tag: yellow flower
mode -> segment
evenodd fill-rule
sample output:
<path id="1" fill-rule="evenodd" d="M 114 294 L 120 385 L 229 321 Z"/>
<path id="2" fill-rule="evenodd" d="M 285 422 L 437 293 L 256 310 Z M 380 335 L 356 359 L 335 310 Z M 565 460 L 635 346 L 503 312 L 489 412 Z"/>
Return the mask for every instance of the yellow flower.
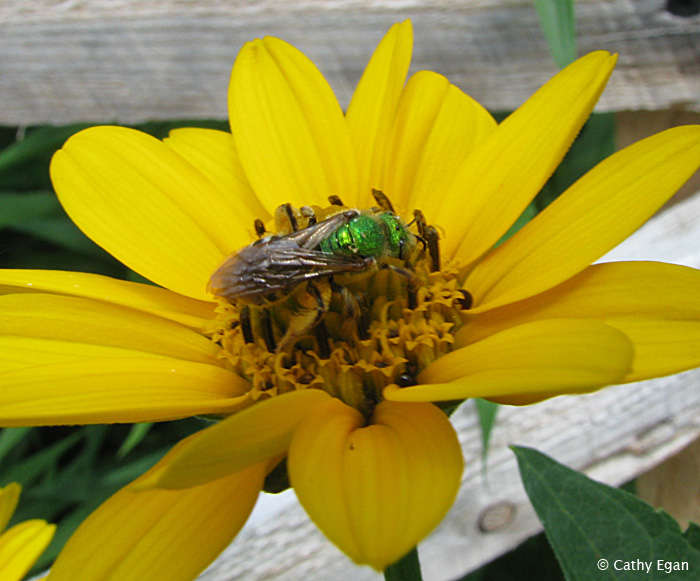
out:
<path id="1" fill-rule="evenodd" d="M 8 530 L 4 530 L 15 510 L 22 487 L 16 483 L 11 483 L 0 489 L 0 580 L 5 581 L 20 581 L 29 570 L 48 545 L 52 538 L 56 527 L 43 520 L 35 519 L 29 520 L 16 524 Z"/>
<path id="2" fill-rule="evenodd" d="M 680 371 L 700 364 L 699 270 L 653 262 L 589 265 L 636 229 L 665 202 L 696 169 L 700 158 L 700 127 L 678 127 L 639 142 L 599 164 L 506 243 L 492 247 L 532 200 L 564 155 L 592 109 L 613 68 L 615 57 L 603 51 L 590 53 L 559 73 L 500 125 L 481 106 L 437 73 L 420 71 L 405 82 L 412 49 L 411 24 L 394 25 L 377 48 L 344 115 L 322 75 L 302 53 L 277 38 L 258 39 L 244 46 L 234 64 L 229 93 L 231 134 L 203 129 L 176 129 L 164 142 L 119 126 L 87 129 L 71 138 L 52 160 L 51 176 L 61 202 L 80 229 L 123 262 L 163 288 L 125 282 L 87 274 L 50 271 L 2 271 L 0 285 L 11 294 L 1 297 L 3 389 L 0 395 L 0 422 L 5 425 L 158 421 L 200 414 L 220 414 L 224 420 L 182 441 L 152 470 L 105 502 L 75 533 L 52 570 L 50 580 L 87 579 L 190 579 L 203 569 L 240 529 L 253 506 L 266 474 L 286 455 L 290 481 L 311 519 L 353 560 L 382 569 L 405 554 L 439 522 L 455 498 L 462 470 L 460 447 L 446 416 L 432 402 L 481 397 L 515 405 Z M 337 195 L 348 208 L 373 207 L 372 188 L 384 191 L 406 223 L 419 208 L 428 220 L 415 251 L 419 257 L 403 271 L 373 270 L 332 283 L 319 276 L 316 297 L 304 283 L 266 305 L 229 304 L 207 292 L 209 279 L 230 254 L 250 244 L 263 225 L 283 233 L 340 210 L 326 200 Z M 439 257 L 430 241 L 439 232 Z"/>

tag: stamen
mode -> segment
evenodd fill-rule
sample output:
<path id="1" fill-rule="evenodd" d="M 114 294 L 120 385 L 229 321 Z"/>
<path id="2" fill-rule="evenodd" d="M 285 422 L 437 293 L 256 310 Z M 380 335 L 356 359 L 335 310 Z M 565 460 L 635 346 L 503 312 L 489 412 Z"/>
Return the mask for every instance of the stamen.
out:
<path id="1" fill-rule="evenodd" d="M 472 306 L 472 296 L 460 287 L 456 268 L 440 271 L 437 230 L 426 223 L 423 213 L 418 210 L 414 213 L 417 232 L 405 256 L 363 258 L 358 269 L 353 256 L 336 258 L 350 261 L 354 268 L 308 278 L 307 282 L 258 293 L 253 301 L 229 302 L 221 297 L 216 328 L 211 331 L 211 338 L 224 348 L 224 356 L 234 371 L 250 381 L 250 401 L 300 389 L 322 389 L 368 415 L 381 400 L 384 388 L 391 384 L 407 387 L 416 384 L 418 374 L 433 361 L 452 349 L 455 334 L 467 319 L 461 314 Z M 345 224 L 365 212 L 393 211 L 393 207 L 384 194 L 378 190 L 373 192 L 382 210 L 348 210 L 340 214 L 332 208 L 343 204 L 337 196 L 331 196 L 329 208 L 303 207 L 297 210 L 285 203 L 275 214 L 278 229 L 275 240 L 285 236 L 303 236 L 307 227 L 324 228 L 331 216 L 344 216 L 336 224 Z M 256 234 L 262 235 L 261 221 L 256 221 Z M 283 266 L 273 266 L 283 273 Z M 298 257 L 305 259 L 301 248 Z"/>

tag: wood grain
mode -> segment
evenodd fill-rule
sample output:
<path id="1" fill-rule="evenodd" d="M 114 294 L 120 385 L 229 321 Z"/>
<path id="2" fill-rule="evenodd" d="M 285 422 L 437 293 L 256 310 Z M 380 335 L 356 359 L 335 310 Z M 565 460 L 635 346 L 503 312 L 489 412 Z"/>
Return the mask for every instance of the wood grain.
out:
<path id="1" fill-rule="evenodd" d="M 85 121 L 130 123 L 153 119 L 226 118 L 226 91 L 231 66 L 240 47 L 247 40 L 267 34 L 282 36 L 306 52 L 320 67 L 336 91 L 341 104 L 345 106 L 374 47 L 391 23 L 410 17 L 415 26 L 415 46 L 412 70 L 432 69 L 442 73 L 492 110 L 513 110 L 556 71 L 546 45 L 531 0 L 485 0 L 461 3 L 448 0 L 399 1 L 309 0 L 294 3 L 278 0 L 256 2 L 203 0 L 193 3 L 182 0 L 98 0 L 70 1 L 42 0 L 5 0 L 0 3 L 0 77 L 0 123 L 15 125 Z M 598 110 L 700 109 L 700 17 L 677 18 L 664 11 L 665 0 L 582 0 L 576 3 L 580 54 L 602 48 L 621 53 L 617 68 Z"/>

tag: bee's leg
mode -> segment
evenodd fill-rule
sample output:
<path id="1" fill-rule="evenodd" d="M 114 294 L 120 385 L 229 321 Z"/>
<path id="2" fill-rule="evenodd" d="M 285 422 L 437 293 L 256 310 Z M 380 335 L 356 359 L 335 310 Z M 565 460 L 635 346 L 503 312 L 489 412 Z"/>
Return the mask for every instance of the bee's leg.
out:
<path id="1" fill-rule="evenodd" d="M 317 224 L 317 218 L 315 212 L 312 207 L 306 206 L 300 207 L 300 212 L 303 217 L 307 218 L 307 222 L 306 227 L 308 227 Z"/>
<path id="2" fill-rule="evenodd" d="M 419 238 L 423 240 L 427 247 L 431 260 L 431 272 L 435 272 L 440 270 L 439 237 L 439 235 L 436 228 L 427 224 L 424 215 L 419 209 L 414 210 L 414 215 L 419 233 Z"/>
<path id="3" fill-rule="evenodd" d="M 306 288 L 300 291 L 298 295 L 290 298 L 292 314 L 285 334 L 280 340 L 276 348 L 278 352 L 291 344 L 299 337 L 308 333 L 311 328 L 323 327 L 315 334 L 319 349 L 319 355 L 323 358 L 327 358 L 330 354 L 330 347 L 328 341 L 328 335 L 322 320 L 323 315 L 327 312 L 331 296 L 330 284 L 318 282 L 307 282 Z"/>
<path id="4" fill-rule="evenodd" d="M 353 293 L 346 288 L 337 284 L 331 276 L 329 280 L 331 286 L 331 290 L 340 295 L 343 305 L 343 313 L 346 318 L 355 320 L 359 340 L 369 339 L 369 325 L 371 321 L 369 314 L 369 306 L 366 297 L 362 294 L 357 295 Z"/>
<path id="5" fill-rule="evenodd" d="M 392 204 L 386 195 L 380 190 L 372 188 L 372 194 L 378 204 L 380 208 L 393 214 L 395 213 L 395 211 Z"/>
<path id="6" fill-rule="evenodd" d="M 340 206 L 344 206 L 343 202 L 342 201 L 339 196 L 335 195 L 330 195 L 328 198 L 329 203 L 332 205 Z"/>
<path id="7" fill-rule="evenodd" d="M 254 226 L 256 234 L 257 234 L 258 238 L 262 237 L 265 233 L 266 231 L 265 226 L 262 220 L 258 218 L 254 220 Z"/>
<path id="8" fill-rule="evenodd" d="M 407 293 L 408 309 L 414 309 L 417 307 L 417 287 L 419 283 L 415 273 L 409 270 L 385 263 L 378 268 L 387 269 L 407 279 Z"/>
<path id="9" fill-rule="evenodd" d="M 288 229 L 281 226 L 281 225 L 286 218 L 290 232 L 296 232 L 299 230 L 297 218 L 290 203 L 281 204 L 276 210 L 275 215 L 275 220 L 278 231 L 285 231 Z"/>
<path id="10" fill-rule="evenodd" d="M 275 341 L 269 309 L 263 308 L 258 312 L 260 313 L 259 320 L 261 330 L 261 334 L 265 343 L 268 352 L 273 353 L 276 351 L 277 346 Z"/>
<path id="11" fill-rule="evenodd" d="M 330 357 L 330 345 L 328 339 L 328 333 L 324 321 L 322 320 L 323 316 L 328 309 L 328 305 L 330 298 L 330 291 L 325 300 L 317 286 L 312 282 L 307 283 L 307 292 L 313 297 L 316 302 L 316 314 L 312 326 L 317 342 L 321 358 L 326 359 Z"/>
<path id="12" fill-rule="evenodd" d="M 250 307 L 246 305 L 247 306 L 242 307 L 240 311 L 239 316 L 241 327 L 245 343 L 253 343 L 254 339 L 251 322 L 250 315 Z"/>

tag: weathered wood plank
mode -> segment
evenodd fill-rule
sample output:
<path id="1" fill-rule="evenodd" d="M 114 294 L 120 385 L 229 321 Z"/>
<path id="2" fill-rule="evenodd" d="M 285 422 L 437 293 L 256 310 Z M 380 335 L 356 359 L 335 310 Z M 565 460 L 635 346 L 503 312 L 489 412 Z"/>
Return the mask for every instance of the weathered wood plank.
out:
<path id="1" fill-rule="evenodd" d="M 523 490 L 510 444 L 529 445 L 605 483 L 619 485 L 652 468 L 700 436 L 700 369 L 673 376 L 605 389 L 593 394 L 555 398 L 527 408 L 502 407 L 492 435 L 491 451 L 488 458 L 488 480 L 482 478 L 479 420 L 470 401 L 452 415 L 465 458 L 466 468 L 458 500 L 437 530 L 419 546 L 425 581 L 449 581 L 498 557 L 542 528 Z M 357 567 L 322 537 L 289 492 L 276 496 L 264 495 L 247 527 L 214 564 L 200 576 L 200 581 L 221 581 L 228 579 L 280 581 L 289 579 L 375 581 L 383 578 L 368 568 Z M 652 259 L 700 267 L 700 193 L 668 208 L 605 257 L 604 261 Z"/>
<path id="2" fill-rule="evenodd" d="M 531 0 L 486 0 L 464 3 L 436 0 L 409 2 L 342 0 L 308 0 L 293 3 L 279 0 L 257 2 L 201 0 L 195 4 L 181 0 L 57 2 L 53 0 L 4 0 L 0 5 L 0 78 L 0 124 L 64 123 L 79 120 L 133 122 L 151 119 L 226 118 L 226 90 L 230 69 L 239 48 L 247 40 L 266 34 L 281 36 L 298 46 L 316 61 L 337 92 L 340 102 L 345 106 L 367 60 L 382 33 L 394 22 L 410 16 L 415 26 L 414 70 L 429 68 L 441 72 L 492 110 L 513 110 L 555 72 Z M 680 18 L 666 13 L 664 0 L 580 0 L 577 4 L 580 53 L 603 48 L 621 53 L 618 67 L 599 106 L 600 110 L 681 108 L 700 111 L 700 17 Z"/>

